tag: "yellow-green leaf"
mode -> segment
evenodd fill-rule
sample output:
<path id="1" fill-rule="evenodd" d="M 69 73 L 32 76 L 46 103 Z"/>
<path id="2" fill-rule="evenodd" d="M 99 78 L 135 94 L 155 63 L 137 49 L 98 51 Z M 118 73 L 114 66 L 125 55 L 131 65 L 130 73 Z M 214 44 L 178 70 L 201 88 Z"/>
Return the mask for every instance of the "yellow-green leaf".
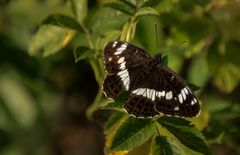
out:
<path id="1" fill-rule="evenodd" d="M 45 26 L 41 26 L 39 30 L 37 32 L 33 37 L 30 43 L 29 52 L 30 55 L 38 55 L 40 54 L 44 56 L 48 56 L 54 54 L 67 45 L 74 35 L 75 34 L 73 30 L 61 28 L 61 27 L 50 25 L 43 25 Z"/>

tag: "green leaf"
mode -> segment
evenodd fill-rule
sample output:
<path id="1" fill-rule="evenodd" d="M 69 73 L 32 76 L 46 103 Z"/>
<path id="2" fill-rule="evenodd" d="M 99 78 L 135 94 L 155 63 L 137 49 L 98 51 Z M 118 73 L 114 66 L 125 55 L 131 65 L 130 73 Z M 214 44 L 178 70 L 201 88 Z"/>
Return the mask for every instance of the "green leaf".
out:
<path id="1" fill-rule="evenodd" d="M 232 57 L 238 57 L 236 53 L 232 51 L 230 53 L 229 50 L 231 50 L 238 49 L 236 44 L 232 43 L 233 42 L 226 43 L 222 41 L 216 40 L 213 44 L 209 49 L 208 57 L 208 64 L 209 70 L 213 76 L 212 80 L 213 80 L 214 85 L 221 91 L 225 93 L 230 93 L 236 88 L 239 83 L 240 79 L 240 66 L 235 62 L 239 60 L 234 60 Z M 229 55 L 233 55 L 230 57 Z"/>
<path id="2" fill-rule="evenodd" d="M 10 68 L 4 69 L 6 70 L 1 70 L 0 83 L 1 87 L 0 88 L 0 112 L 6 114 L 1 117 L 1 124 L 4 128 L 15 127 L 19 128 L 15 130 L 22 129 L 30 127 L 34 124 L 36 119 L 37 113 L 35 105 L 35 101 L 32 95 L 32 94 L 29 93 L 27 88 L 25 87 L 25 83 L 22 81 L 26 80 L 16 72 L 9 67 Z M 20 110 L 18 110 L 22 108 L 24 109 Z"/>
<path id="3" fill-rule="evenodd" d="M 193 91 L 199 91 L 197 90 L 201 89 L 201 87 L 187 81 L 187 83 Z"/>
<path id="4" fill-rule="evenodd" d="M 125 3 L 119 1 L 117 2 L 108 3 L 104 6 L 110 7 L 116 10 L 120 11 L 129 15 L 132 15 L 133 14 L 135 10 L 134 9 L 131 5 L 128 5 Z"/>
<path id="5" fill-rule="evenodd" d="M 104 8 L 99 9 L 91 19 L 89 23 L 89 26 L 92 32 L 96 34 L 94 35 L 101 35 L 109 31 L 114 30 L 121 30 L 124 23 L 126 23 L 129 18 L 129 16 L 113 9 L 108 7 L 104 7 Z"/>
<path id="6" fill-rule="evenodd" d="M 231 127 L 229 126 L 225 126 L 225 124 L 224 123 L 220 123 L 218 120 L 214 119 L 212 119 L 209 123 L 209 124 L 203 131 L 203 133 L 206 138 L 208 142 L 213 143 L 220 143 L 222 142 L 223 134 L 224 136 L 224 131 L 225 131 L 227 127 Z"/>
<path id="7" fill-rule="evenodd" d="M 128 97 L 130 93 L 129 91 L 125 91 L 119 95 L 115 100 L 114 102 L 111 102 L 106 105 L 106 106 L 100 108 L 105 109 L 117 109 L 122 108 L 123 103 L 125 102 Z"/>
<path id="8" fill-rule="evenodd" d="M 203 138 L 203 137 L 200 132 L 197 132 L 194 128 L 186 127 L 176 127 L 173 125 L 166 123 L 165 123 L 161 125 L 167 128 L 167 130 L 171 132 L 181 143 L 193 150 L 204 154 L 205 155 L 211 154 L 210 153 L 208 147 Z"/>
<path id="9" fill-rule="evenodd" d="M 223 121 L 221 122 L 225 122 L 231 119 L 235 119 L 239 117 L 240 109 L 240 104 L 238 103 L 233 103 L 233 102 L 222 98 L 222 97 L 213 96 L 207 95 L 209 96 L 205 99 L 203 99 L 203 102 L 206 103 L 208 111 L 212 114 L 211 118 L 213 118 Z"/>
<path id="10" fill-rule="evenodd" d="M 37 55 L 41 53 L 42 53 L 43 56 L 48 56 L 54 54 L 64 47 L 70 42 L 73 37 L 75 33 L 75 32 L 69 29 L 65 29 L 57 26 L 49 25 L 43 25 L 45 26 L 41 26 L 37 32 L 33 37 L 29 45 L 29 54 L 32 55 Z"/>
<path id="11" fill-rule="evenodd" d="M 218 68 L 215 75 L 214 74 L 213 80 L 214 84 L 219 88 L 219 90 L 225 93 L 230 93 L 239 85 L 240 77 L 240 67 L 238 66 L 236 66 L 230 63 L 222 63 Z"/>
<path id="12" fill-rule="evenodd" d="M 159 15 L 158 11 L 153 8 L 149 7 L 142 7 L 144 8 L 140 8 L 136 13 L 135 16 L 138 18 L 142 16 L 151 15 L 157 15 L 158 16 Z"/>
<path id="13" fill-rule="evenodd" d="M 240 42 L 234 41 L 230 41 L 226 43 L 225 51 L 225 55 L 224 56 L 228 62 L 229 62 L 237 66 L 240 66 L 239 56 L 240 46 Z"/>
<path id="14" fill-rule="evenodd" d="M 96 48 L 97 49 L 101 50 L 104 49 L 105 45 L 110 41 L 116 40 L 120 37 L 121 33 L 121 31 L 115 30 L 111 30 L 113 31 L 109 31 L 101 35 L 98 39 L 96 45 L 97 43 Z"/>
<path id="15" fill-rule="evenodd" d="M 152 155 L 181 155 L 185 154 L 184 150 L 181 147 L 176 141 L 176 140 L 170 137 L 164 136 L 157 136 L 153 139 L 152 146 Z"/>
<path id="16" fill-rule="evenodd" d="M 60 14 L 54 14 L 50 15 L 45 19 L 42 22 L 42 24 L 49 24 L 59 26 L 65 28 L 67 28 L 82 32 L 83 32 L 83 30 L 77 21 L 73 18 L 72 17 Z"/>
<path id="17" fill-rule="evenodd" d="M 87 3 L 89 2 L 86 0 L 71 0 L 71 6 L 75 16 L 78 22 L 82 23 L 86 16 L 87 16 L 88 8 Z"/>
<path id="18" fill-rule="evenodd" d="M 155 133 L 156 129 L 154 123 L 149 120 L 145 119 L 137 119 L 133 117 L 130 117 L 121 125 L 116 134 L 114 138 L 110 149 L 113 151 L 118 150 L 126 150 L 134 148 L 143 144 L 151 138 Z"/>
<path id="19" fill-rule="evenodd" d="M 206 85 L 208 81 L 210 76 L 208 68 L 207 60 L 206 59 L 206 54 L 208 53 L 204 52 L 206 53 L 201 53 L 198 57 L 194 58 L 194 62 L 193 60 L 191 67 L 190 65 L 189 75 L 188 76 L 190 81 L 193 82 L 193 83 L 203 87 L 204 86 Z"/>
<path id="20" fill-rule="evenodd" d="M 122 2 L 134 8 L 136 8 L 137 3 L 136 0 L 121 0 Z"/>
<path id="21" fill-rule="evenodd" d="M 93 55 L 94 53 L 92 50 L 87 47 L 81 46 L 77 48 L 74 50 L 75 63 L 76 62 L 77 62 L 81 60 L 85 59 Z"/>
<path id="22" fill-rule="evenodd" d="M 186 120 L 186 119 L 174 117 L 163 116 L 159 118 L 158 121 L 160 124 L 169 123 L 173 125 L 182 126 L 186 126 L 191 127 L 193 126 L 190 121 Z"/>

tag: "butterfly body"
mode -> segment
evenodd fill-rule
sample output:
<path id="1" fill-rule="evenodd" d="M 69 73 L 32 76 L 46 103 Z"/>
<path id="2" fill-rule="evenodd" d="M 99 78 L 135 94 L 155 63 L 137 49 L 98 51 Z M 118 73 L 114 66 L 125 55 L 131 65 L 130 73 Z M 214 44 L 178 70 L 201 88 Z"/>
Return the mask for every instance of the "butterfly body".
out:
<path id="1" fill-rule="evenodd" d="M 120 41 L 114 41 L 107 44 L 104 50 L 104 62 L 107 74 L 103 84 L 103 91 L 108 98 L 116 99 L 119 95 L 125 91 L 129 91 L 130 94 L 124 104 L 124 108 L 128 113 L 138 117 L 152 117 L 163 114 L 179 117 L 193 117 L 199 114 L 200 110 L 200 105 L 193 93 L 184 80 L 176 73 L 166 66 L 161 63 L 161 55 L 157 54 L 152 58 L 142 49 L 128 43 Z"/>

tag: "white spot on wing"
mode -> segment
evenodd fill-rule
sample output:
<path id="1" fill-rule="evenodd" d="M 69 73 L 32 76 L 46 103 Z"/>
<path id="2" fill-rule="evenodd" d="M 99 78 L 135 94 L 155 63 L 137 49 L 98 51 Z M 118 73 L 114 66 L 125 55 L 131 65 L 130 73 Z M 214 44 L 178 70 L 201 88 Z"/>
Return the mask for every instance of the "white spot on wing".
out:
<path id="1" fill-rule="evenodd" d="M 135 90 L 131 93 L 137 94 L 138 94 L 138 93 L 140 89 L 137 89 Z"/>
<path id="2" fill-rule="evenodd" d="M 118 72 L 118 75 L 122 77 L 124 77 L 129 74 L 128 73 L 128 72 L 125 68 L 125 70 Z M 123 75 L 124 75 L 125 76 L 123 76 Z"/>
<path id="3" fill-rule="evenodd" d="M 126 68 L 125 63 L 126 65 L 126 62 L 122 62 L 124 63 L 121 63 L 120 68 L 122 70 Z"/>
<path id="4" fill-rule="evenodd" d="M 172 99 L 173 93 L 172 95 L 172 91 L 170 91 L 166 93 L 166 98 L 167 100 Z"/>
<path id="5" fill-rule="evenodd" d="M 179 110 L 179 106 L 177 106 L 173 108 L 175 109 L 173 110 L 178 111 Z"/>
<path id="6" fill-rule="evenodd" d="M 145 97 L 150 98 L 150 89 L 147 89 L 147 96 Z"/>
<path id="7" fill-rule="evenodd" d="M 129 88 L 129 83 L 130 81 L 128 76 L 127 78 L 123 80 L 124 85 L 126 88 L 127 91 Z"/>
<path id="8" fill-rule="evenodd" d="M 120 57 L 118 60 L 118 64 L 122 64 L 120 63 L 124 62 L 125 57 L 124 59 L 124 57 Z"/>
<path id="9" fill-rule="evenodd" d="M 107 60 L 112 61 L 112 57 L 108 57 L 110 58 Z"/>
<path id="10" fill-rule="evenodd" d="M 117 45 L 117 41 L 114 41 L 112 48 L 113 46 L 113 48 Z"/>
<path id="11" fill-rule="evenodd" d="M 115 55 L 119 55 L 120 54 L 126 49 L 127 45 L 126 44 L 122 44 L 117 50 L 118 51 L 113 54 Z"/>
<path id="12" fill-rule="evenodd" d="M 186 87 L 187 88 L 189 93 L 191 93 L 191 92 L 190 88 Z"/>
<path id="13" fill-rule="evenodd" d="M 186 100 L 186 95 L 184 91 L 184 88 L 183 90 L 182 88 L 181 93 L 183 97 L 183 100 Z"/>
<path id="14" fill-rule="evenodd" d="M 144 93 L 142 95 L 145 97 L 147 97 L 147 89 L 145 89 Z"/>
<path id="15" fill-rule="evenodd" d="M 155 101 L 156 91 L 154 89 L 153 92 L 152 100 Z"/>
<path id="16" fill-rule="evenodd" d="M 165 91 L 160 91 L 162 92 L 158 92 L 158 96 L 160 99 L 161 96 L 165 96 Z"/>
<path id="17" fill-rule="evenodd" d="M 134 90 L 133 93 L 139 95 L 141 95 L 150 99 L 153 101 L 155 101 L 156 93 L 156 91 L 152 89 L 144 88 L 141 88 Z"/>
<path id="18" fill-rule="evenodd" d="M 129 85 L 130 79 L 129 78 L 129 74 L 126 68 L 125 70 L 118 72 L 117 76 L 118 75 L 119 75 L 127 91 L 128 89 L 129 91 Z"/>
<path id="19" fill-rule="evenodd" d="M 193 99 L 196 104 L 197 102 L 196 98 L 195 97 L 194 99 Z"/>
<path id="20" fill-rule="evenodd" d="M 153 101 L 155 101 L 155 90 L 151 89 L 150 90 L 150 97 L 149 98 Z"/>
<path id="21" fill-rule="evenodd" d="M 188 94 L 188 89 L 186 87 L 184 88 L 183 89 L 187 96 Z"/>
<path id="22" fill-rule="evenodd" d="M 183 100 L 181 92 L 178 96 L 179 102 L 182 103 L 183 103 Z"/>
<path id="23" fill-rule="evenodd" d="M 192 99 L 191 104 L 192 105 L 196 104 L 195 103 Z"/>
<path id="24" fill-rule="evenodd" d="M 145 91 L 145 89 L 141 88 L 140 89 L 140 90 L 138 94 L 141 95 L 143 95 Z"/>

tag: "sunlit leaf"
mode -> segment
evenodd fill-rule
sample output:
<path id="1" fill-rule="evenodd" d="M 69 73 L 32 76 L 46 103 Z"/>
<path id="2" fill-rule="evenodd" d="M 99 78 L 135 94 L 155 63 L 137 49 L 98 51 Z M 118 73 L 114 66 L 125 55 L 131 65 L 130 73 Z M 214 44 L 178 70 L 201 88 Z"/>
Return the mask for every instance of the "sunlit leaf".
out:
<path id="1" fill-rule="evenodd" d="M 8 124 L 11 123 L 7 121 L 5 125 L 21 127 L 23 128 L 32 126 L 36 117 L 36 110 L 34 106 L 34 102 L 35 103 L 32 97 L 28 92 L 21 79 L 14 71 L 7 70 L 7 72 L 1 73 L 0 80 L 0 86 L 1 84 L 0 91 L 0 98 L 3 102 L 4 103 L 0 103 L 0 107 L 3 108 L 4 111 L 7 115 L 12 124 Z"/>
<path id="2" fill-rule="evenodd" d="M 181 143 L 193 150 L 204 154 L 205 155 L 211 154 L 210 153 L 208 147 L 203 138 L 202 134 L 199 132 L 198 132 L 191 127 L 177 127 L 168 123 L 162 123 L 163 126 L 167 128 L 167 130 L 171 132 Z"/>
<path id="3" fill-rule="evenodd" d="M 207 56 L 209 70 L 213 75 L 212 81 L 215 86 L 221 91 L 225 93 L 229 93 L 233 91 L 238 85 L 240 80 L 240 66 L 236 62 L 239 60 L 234 60 L 233 57 L 237 57 L 238 56 L 234 53 L 237 51 L 229 51 L 230 49 L 234 50 L 234 47 L 238 49 L 235 44 L 231 43 L 226 43 L 222 41 L 216 40 L 210 48 L 210 51 Z M 231 55 L 232 52 L 232 56 L 228 56 Z M 225 50 L 227 49 L 228 51 Z M 229 54 L 225 54 L 228 53 L 229 53 Z"/>
<path id="4" fill-rule="evenodd" d="M 154 125 L 150 120 L 142 119 L 138 119 L 131 117 L 125 121 L 120 127 L 117 132 L 113 140 L 112 144 L 110 148 L 112 150 L 125 150 L 129 149 L 134 148 L 141 145 L 147 141 L 151 137 L 152 137 L 156 130 L 155 126 Z"/>
<path id="5" fill-rule="evenodd" d="M 136 13 L 135 16 L 138 17 L 144 16 L 147 15 L 159 15 L 158 11 L 153 8 L 149 7 L 142 7 L 144 8 L 140 8 Z"/>
<path id="6" fill-rule="evenodd" d="M 137 0 L 121 0 L 122 2 L 134 8 L 134 6 L 135 8 L 137 4 Z"/>
<path id="7" fill-rule="evenodd" d="M 135 11 L 134 8 L 129 5 L 128 5 L 125 3 L 118 1 L 119 2 L 114 2 L 108 3 L 104 6 L 106 6 L 110 7 L 116 10 L 120 11 L 129 15 L 132 15 L 134 12 Z"/>
<path id="8" fill-rule="evenodd" d="M 96 48 L 100 50 L 104 49 L 104 47 L 107 43 L 111 41 L 116 40 L 120 37 L 121 33 L 121 31 L 115 30 L 111 31 L 109 31 L 103 34 L 98 38 Z"/>
<path id="9" fill-rule="evenodd" d="M 198 117 L 188 118 L 188 119 L 194 126 L 194 127 L 200 131 L 201 131 L 208 126 L 209 121 L 210 117 L 209 111 L 208 111 L 206 107 L 206 103 L 201 101 L 200 99 L 199 102 L 201 106 L 201 110 L 200 115 L 196 116 Z"/>
<path id="10" fill-rule="evenodd" d="M 53 15 L 49 15 L 46 19 L 42 21 L 42 24 L 49 24 L 59 26 L 65 28 L 67 28 L 82 32 L 83 32 L 83 29 L 82 28 L 77 21 L 73 18 L 72 17 L 60 14 L 51 14 Z"/>
<path id="11" fill-rule="evenodd" d="M 215 76 L 214 74 L 213 80 L 214 84 L 218 87 L 220 91 L 227 93 L 229 93 L 233 91 L 239 84 L 240 78 L 240 67 L 234 65 L 230 63 L 222 63 L 217 70 Z"/>
<path id="12" fill-rule="evenodd" d="M 108 120 L 104 126 L 104 132 L 105 134 L 109 132 L 118 122 L 119 124 L 119 121 L 123 120 L 123 118 L 127 116 L 126 114 L 122 112 L 117 111 L 113 113 L 108 119 Z"/>
<path id="13" fill-rule="evenodd" d="M 106 141 L 105 142 L 105 151 L 104 151 L 106 155 L 124 155 L 128 153 L 130 151 L 128 150 L 115 150 L 117 151 L 110 150 L 110 146 L 111 146 L 113 139 L 114 141 L 114 136 L 115 136 L 117 131 L 121 125 L 127 118 L 128 117 L 122 117 L 122 119 L 116 122 L 115 123 L 111 128 L 110 132 L 108 132 L 105 136 Z"/>
<path id="14" fill-rule="evenodd" d="M 188 78 L 189 76 L 189 81 L 190 81 L 199 86 L 205 86 L 206 82 L 207 83 L 210 76 L 209 74 L 207 61 L 206 58 L 206 53 L 204 53 L 198 56 L 199 57 L 194 58 L 194 61 L 192 61 L 192 65 L 190 67 L 189 73 Z"/>
<path id="15" fill-rule="evenodd" d="M 158 121 L 160 124 L 169 123 L 173 125 L 182 126 L 189 126 L 189 127 L 193 126 L 190 121 L 186 120 L 186 119 L 174 117 L 163 116 L 159 118 Z"/>
<path id="16" fill-rule="evenodd" d="M 36 55 L 41 54 L 44 56 L 48 56 L 54 54 L 67 45 L 74 35 L 75 34 L 74 31 L 73 31 L 69 29 L 65 29 L 57 26 L 49 25 L 44 25 L 46 26 L 41 26 L 39 30 L 37 32 L 33 37 L 30 43 L 29 52 L 30 55 Z"/>
<path id="17" fill-rule="evenodd" d="M 76 17 L 78 22 L 83 22 L 83 21 L 87 15 L 88 9 L 88 4 L 87 6 L 88 1 L 86 0 L 71 0 L 71 3 L 72 9 Z"/>
<path id="18" fill-rule="evenodd" d="M 122 27 L 124 23 L 126 23 L 129 18 L 126 14 L 120 13 L 115 10 L 111 8 L 106 7 L 100 9 L 94 14 L 89 23 L 90 30 L 97 34 L 103 34 L 112 30 L 120 30 Z"/>

